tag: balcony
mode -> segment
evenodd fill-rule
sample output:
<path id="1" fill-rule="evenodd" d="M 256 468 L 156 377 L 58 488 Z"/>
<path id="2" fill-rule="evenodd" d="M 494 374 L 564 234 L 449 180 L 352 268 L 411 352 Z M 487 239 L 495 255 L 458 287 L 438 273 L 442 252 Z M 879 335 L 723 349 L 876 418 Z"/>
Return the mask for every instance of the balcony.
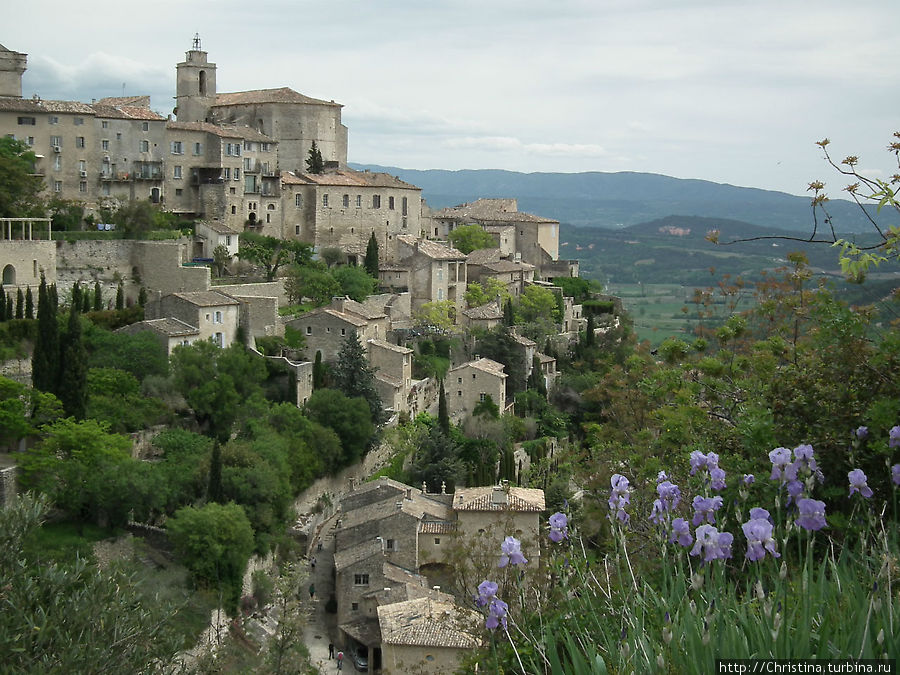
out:
<path id="1" fill-rule="evenodd" d="M 191 168 L 190 179 L 190 184 L 193 186 L 217 184 L 224 184 L 224 179 L 221 167 L 196 167 Z"/>
<path id="2" fill-rule="evenodd" d="M 159 181 L 163 180 L 163 175 L 162 162 L 135 162 L 132 176 L 135 181 Z"/>

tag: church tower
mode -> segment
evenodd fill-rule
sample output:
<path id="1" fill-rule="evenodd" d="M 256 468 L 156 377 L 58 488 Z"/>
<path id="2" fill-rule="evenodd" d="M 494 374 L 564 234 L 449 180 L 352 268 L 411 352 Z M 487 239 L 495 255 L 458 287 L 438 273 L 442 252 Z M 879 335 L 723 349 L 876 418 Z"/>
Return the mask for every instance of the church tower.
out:
<path id="1" fill-rule="evenodd" d="M 201 49 L 199 34 L 195 34 L 191 50 L 186 53 L 186 61 L 177 64 L 176 99 L 176 119 L 180 122 L 189 122 L 206 121 L 209 116 L 209 108 L 215 104 L 216 98 L 216 64 L 207 62 L 207 53 Z"/>
<path id="2" fill-rule="evenodd" d="M 22 94 L 22 76 L 26 68 L 27 55 L 21 53 L 10 51 L 0 44 L 0 97 L 10 97 L 21 98 Z"/>

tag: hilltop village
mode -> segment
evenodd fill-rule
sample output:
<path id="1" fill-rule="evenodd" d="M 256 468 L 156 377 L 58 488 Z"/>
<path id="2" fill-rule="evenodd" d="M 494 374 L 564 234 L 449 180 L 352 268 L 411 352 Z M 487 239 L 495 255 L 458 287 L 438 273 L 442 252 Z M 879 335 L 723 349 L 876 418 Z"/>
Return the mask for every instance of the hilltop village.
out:
<path id="1" fill-rule="evenodd" d="M 588 325 L 580 305 L 553 280 L 578 278 L 578 261 L 559 259 L 559 222 L 519 211 L 514 199 L 485 199 L 435 211 L 428 207 L 419 188 L 387 174 L 353 170 L 347 166 L 348 128 L 341 123 L 341 104 L 311 98 L 287 88 L 224 93 L 217 90 L 216 67 L 196 37 L 184 60 L 176 65 L 176 107 L 167 118 L 151 110 L 149 96 L 105 98 L 88 103 L 21 97 L 26 55 L 0 47 L 0 133 L 23 142 L 35 155 L 34 173 L 43 178 L 48 197 L 81 204 L 87 222 L 107 230 L 102 213 L 141 200 L 194 224 L 192 232 L 176 240 L 55 237 L 48 218 L 3 218 L 0 257 L 4 293 L 37 292 L 43 278 L 65 296 L 74 287 L 96 287 L 108 298 L 119 289 L 127 306 L 143 298 L 144 319 L 118 329 L 125 334 L 151 334 L 171 356 L 178 347 L 207 340 L 224 349 L 237 342 L 261 357 L 277 360 L 292 373 L 292 402 L 303 408 L 314 392 L 315 361 L 334 365 L 346 340 L 357 338 L 372 370 L 388 426 L 426 412 L 437 416 L 442 392 L 451 422 L 467 421 L 479 405 L 494 403 L 501 414 L 513 412 L 511 374 L 503 363 L 478 355 L 469 335 L 505 324 L 505 303 L 526 298 L 537 288 L 552 301 L 541 318 L 551 328 L 535 340 L 511 328 L 511 340 L 524 372 L 514 373 L 547 395 L 557 376 L 555 351 L 578 339 Z M 434 582 L 466 566 L 446 552 L 454 534 L 472 538 L 490 532 L 498 548 L 504 531 L 517 532 L 528 556 L 539 560 L 539 519 L 544 509 L 544 491 L 502 485 L 422 489 L 383 479 L 352 490 L 336 508 L 325 552 L 333 556 L 338 642 L 360 671 L 402 673 L 424 666 L 428 672 L 451 672 L 478 640 L 469 630 L 472 614 Z M 358 299 L 338 295 L 301 314 L 278 311 L 297 299 L 275 272 L 264 282 L 213 276 L 211 261 L 224 250 L 229 263 L 243 266 L 242 245 L 247 233 L 308 246 L 315 258 L 337 250 L 333 266 L 362 266 L 374 241 L 377 246 L 377 291 Z M 458 336 L 445 377 L 414 377 L 413 360 L 417 339 Z M 257 349 L 261 339 L 285 337 L 286 330 L 301 334 L 305 347 L 268 355 Z M 453 233 L 461 228 L 477 229 L 486 240 L 466 253 L 453 246 Z M 4 375 L 30 384 L 31 362 L 24 358 L 5 365 Z M 493 289 L 478 305 L 467 291 Z M 519 471 L 529 457 L 518 456 Z"/>

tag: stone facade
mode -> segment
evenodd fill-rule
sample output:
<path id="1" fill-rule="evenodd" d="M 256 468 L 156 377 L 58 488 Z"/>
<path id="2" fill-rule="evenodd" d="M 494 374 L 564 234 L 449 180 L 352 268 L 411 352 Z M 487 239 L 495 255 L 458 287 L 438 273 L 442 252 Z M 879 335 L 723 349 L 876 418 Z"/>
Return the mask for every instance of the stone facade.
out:
<path id="1" fill-rule="evenodd" d="M 481 358 L 474 361 L 467 362 L 449 370 L 445 382 L 448 410 L 452 419 L 458 421 L 471 414 L 477 404 L 489 396 L 502 412 L 507 411 L 506 394 L 506 380 L 508 376 L 504 371 L 504 365 L 486 358 Z"/>
<path id="2" fill-rule="evenodd" d="M 0 219 L 0 281 L 7 292 L 20 288 L 24 290 L 29 287 L 36 291 L 40 283 L 41 274 L 45 275 L 47 283 L 56 283 L 57 243 L 49 240 L 32 238 L 35 233 L 34 228 L 47 230 L 50 222 L 42 219 L 37 222 L 8 219 Z"/>
<path id="3" fill-rule="evenodd" d="M 123 327 L 116 331 L 132 335 L 145 331 L 153 335 L 166 351 L 167 357 L 171 355 L 176 346 L 185 346 L 195 343 L 200 337 L 200 332 L 198 328 L 178 319 L 171 317 L 140 321 Z"/>
<path id="4" fill-rule="evenodd" d="M 148 302 L 145 308 L 145 316 L 151 319 L 173 317 L 178 319 L 186 324 L 197 328 L 200 340 L 211 340 L 220 347 L 228 347 L 237 337 L 240 303 L 233 298 L 217 291 L 199 291 L 195 292 L 175 293 L 161 297 L 159 301 Z"/>
<path id="5" fill-rule="evenodd" d="M 384 407 L 392 410 L 397 413 L 409 411 L 408 396 L 412 383 L 412 360 L 413 350 L 381 340 L 371 339 L 367 341 L 369 363 L 375 370 L 376 385 Z"/>
<path id="6" fill-rule="evenodd" d="M 408 278 L 413 313 L 425 303 L 449 301 L 459 309 L 462 305 L 467 281 L 466 256 L 451 246 L 407 235 L 401 235 L 396 238 L 396 257 L 409 271 Z"/>

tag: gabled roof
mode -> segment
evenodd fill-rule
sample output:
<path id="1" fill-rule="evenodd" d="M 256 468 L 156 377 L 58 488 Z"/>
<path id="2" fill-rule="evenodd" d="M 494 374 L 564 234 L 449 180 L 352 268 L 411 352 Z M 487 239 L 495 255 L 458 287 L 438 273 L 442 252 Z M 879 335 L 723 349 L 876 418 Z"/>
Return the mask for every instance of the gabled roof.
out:
<path id="1" fill-rule="evenodd" d="M 138 95 L 136 96 L 114 97 L 105 97 L 97 100 L 96 105 L 117 107 L 122 106 L 137 106 L 147 108 L 150 103 L 150 95 Z"/>
<path id="2" fill-rule="evenodd" d="M 456 521 L 451 521 L 422 521 L 419 525 L 419 533 L 424 534 L 450 534 L 456 531 L 457 527 Z"/>
<path id="3" fill-rule="evenodd" d="M 513 222 L 520 223 L 524 222 L 539 223 L 557 223 L 558 221 L 518 211 L 516 199 L 480 199 L 471 203 L 467 203 L 443 209 L 433 214 L 434 218 L 442 219 L 469 220 L 496 222 Z"/>
<path id="4" fill-rule="evenodd" d="M 302 172 L 282 172 L 282 180 L 284 184 L 305 185 L 315 185 L 325 187 L 359 187 L 422 190 L 416 186 L 389 174 L 364 171 L 360 172 L 347 168 L 343 168 L 335 170 L 327 170 L 322 173 L 317 174 Z"/>
<path id="5" fill-rule="evenodd" d="M 545 508 L 544 490 L 538 489 L 515 487 L 483 486 L 468 488 L 457 488 L 453 500 L 453 509 L 457 511 L 497 511 L 542 512 Z"/>
<path id="6" fill-rule="evenodd" d="M 0 111 L 40 113 L 66 113 L 71 114 L 94 115 L 94 110 L 90 105 L 76 101 L 45 100 L 38 98 L 25 99 L 14 97 L 0 97 Z"/>
<path id="7" fill-rule="evenodd" d="M 334 553 L 334 562 L 336 571 L 340 572 L 349 566 L 367 559 L 376 555 L 380 556 L 383 554 L 381 542 L 373 537 L 343 549 L 339 550 Z"/>
<path id="8" fill-rule="evenodd" d="M 352 325 L 357 328 L 367 326 L 368 322 L 360 317 L 350 313 L 343 312 L 326 307 L 320 307 L 301 315 L 289 323 L 293 323 L 301 321 L 305 319 L 315 319 L 324 316 L 338 319 Z"/>
<path id="9" fill-rule="evenodd" d="M 306 96 L 287 87 L 280 88 L 251 90 L 239 92 L 217 94 L 214 107 L 236 105 L 275 103 L 295 103 L 341 107 L 343 105 Z"/>
<path id="10" fill-rule="evenodd" d="M 147 108 L 138 106 L 118 106 L 96 103 L 91 105 L 97 118 L 115 119 L 142 120 L 161 122 L 167 119 Z"/>
<path id="11" fill-rule="evenodd" d="M 506 378 L 507 374 L 503 370 L 505 366 L 502 364 L 487 358 L 480 358 L 476 360 L 464 363 L 450 370 L 451 373 L 461 369 L 469 367 L 474 368 L 498 377 Z"/>
<path id="12" fill-rule="evenodd" d="M 464 310 L 460 312 L 470 320 L 500 320 L 503 316 L 503 311 L 497 301 L 492 301 L 480 306 Z"/>
<path id="13" fill-rule="evenodd" d="M 333 299 L 331 307 L 336 310 L 356 315 L 367 320 L 373 320 L 387 317 L 383 311 L 373 311 L 363 304 L 350 298 L 346 297 Z"/>
<path id="14" fill-rule="evenodd" d="M 421 239 L 411 235 L 397 235 L 397 240 L 403 243 L 429 258 L 437 260 L 462 260 L 466 259 L 466 255 L 451 246 L 426 239 Z"/>
<path id="15" fill-rule="evenodd" d="M 467 257 L 467 264 L 472 265 L 483 265 L 488 263 L 497 262 L 500 260 L 500 248 L 487 248 L 485 249 L 477 249 L 469 253 Z"/>
<path id="16" fill-rule="evenodd" d="M 202 221 L 197 223 L 197 226 L 203 226 L 219 234 L 240 234 L 240 231 L 233 228 L 221 221 L 212 220 L 210 221 Z"/>
<path id="17" fill-rule="evenodd" d="M 342 523 L 341 528 L 348 529 L 369 522 L 386 518 L 400 512 L 419 520 L 429 516 L 436 519 L 445 520 L 450 518 L 451 512 L 447 505 L 424 496 L 418 490 L 412 490 L 410 499 L 405 498 L 405 495 L 392 495 L 380 501 L 345 512 L 341 518 Z M 410 535 L 415 535 L 411 530 Z"/>
<path id="18" fill-rule="evenodd" d="M 170 294 L 194 305 L 202 307 L 208 307 L 226 305 L 239 305 L 240 303 L 232 297 L 216 291 L 195 291 L 193 292 L 182 292 Z"/>
<path id="19" fill-rule="evenodd" d="M 521 336 L 516 333 L 511 331 L 510 335 L 513 340 L 519 344 L 526 347 L 535 347 L 537 343 L 529 338 Z"/>
<path id="20" fill-rule="evenodd" d="M 480 615 L 471 610 L 461 608 L 452 602 L 452 596 L 432 591 L 427 597 L 379 606 L 377 610 L 383 644 L 470 649 L 477 647 L 480 643 L 479 639 L 472 633 L 478 625 Z"/>
<path id="21" fill-rule="evenodd" d="M 518 262 L 514 262 L 507 260 L 499 260 L 495 262 L 488 262 L 483 264 L 484 269 L 494 273 L 524 272 L 535 269 L 535 266 L 528 263 Z"/>
<path id="22" fill-rule="evenodd" d="M 134 323 L 117 330 L 132 334 L 136 331 L 141 330 L 149 330 L 168 337 L 183 337 L 193 335 L 199 335 L 199 329 L 173 317 L 146 320 Z"/>
<path id="23" fill-rule="evenodd" d="M 383 340 L 375 339 L 370 339 L 366 341 L 372 345 L 380 348 L 385 349 L 401 354 L 409 354 L 414 353 L 412 349 L 391 343 Z"/>

